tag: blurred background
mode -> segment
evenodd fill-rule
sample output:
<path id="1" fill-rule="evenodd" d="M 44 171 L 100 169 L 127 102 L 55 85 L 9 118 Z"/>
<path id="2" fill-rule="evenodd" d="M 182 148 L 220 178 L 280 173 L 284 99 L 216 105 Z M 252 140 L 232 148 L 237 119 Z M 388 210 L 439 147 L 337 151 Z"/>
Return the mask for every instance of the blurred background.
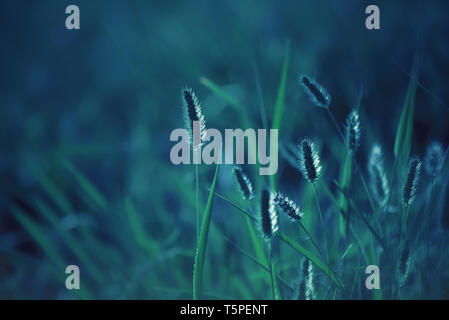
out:
<path id="1" fill-rule="evenodd" d="M 104 1 L 7 0 L 0 3 L 0 299 L 190 299 L 195 241 L 195 166 L 173 166 L 170 161 L 170 131 L 184 126 L 180 89 L 191 86 L 201 100 L 207 126 L 221 130 L 225 128 L 243 128 L 242 119 L 246 115 L 252 128 L 263 128 L 262 105 L 270 125 L 278 98 L 282 70 L 285 65 L 285 96 L 282 123 L 279 133 L 280 143 L 295 143 L 303 136 L 317 137 L 324 168 L 323 178 L 334 195 L 339 196 L 331 181 L 340 177 L 342 159 L 346 151 L 325 111 L 312 105 L 297 82 L 300 74 L 310 75 L 326 87 L 332 97 L 331 109 L 340 125 L 357 102 L 363 86 L 361 106 L 362 142 L 357 158 L 364 172 L 369 151 L 375 142 L 384 147 L 387 174 L 391 175 L 394 161 L 393 146 L 399 120 L 407 94 L 413 62 L 417 60 L 419 84 L 416 91 L 411 152 L 423 156 L 430 141 L 439 140 L 446 149 L 449 142 L 448 71 L 449 5 L 447 1 L 298 1 Z M 238 250 L 236 246 L 255 256 L 245 220 L 240 213 L 216 197 L 204 271 L 202 298 L 271 299 L 271 292 L 265 271 Z M 305 222 L 319 239 L 314 201 L 306 183 L 294 167 L 280 155 L 279 170 L 275 178 L 280 189 L 300 204 L 305 213 Z M 448 258 L 439 231 L 432 239 L 442 245 L 431 252 L 433 268 L 437 277 L 426 288 L 415 271 L 405 298 L 449 298 Z M 338 274 L 348 286 L 331 296 L 326 295 L 326 275 L 315 271 L 319 298 L 370 299 L 372 294 L 364 289 L 364 266 L 354 250 L 351 262 L 354 270 Z M 289 286 L 282 288 L 282 298 L 291 299 L 300 272 L 301 255 L 276 242 L 273 247 L 278 272 Z M 221 166 L 217 191 L 242 206 L 255 210 L 257 200 L 247 203 L 241 199 L 234 185 L 230 166 Z M 200 165 L 200 210 L 204 210 L 213 174 L 213 166 Z M 81 271 L 81 290 L 75 292 L 65 289 L 65 266 L 77 264 Z M 67 30 L 65 8 L 71 4 L 79 5 L 81 15 L 81 30 Z M 322 187 L 319 191 L 329 230 L 337 229 L 338 218 Z M 365 9 L 371 3 L 380 7 L 380 30 L 367 30 Z M 310 243 L 294 224 L 282 220 L 280 228 L 312 251 Z M 267 183 L 253 165 L 246 168 L 258 191 Z M 416 222 L 427 201 L 421 199 L 409 219 Z M 367 200 L 361 191 L 356 196 L 360 207 L 368 207 Z M 346 246 L 336 241 L 335 256 L 341 256 Z M 423 176 L 422 199 L 431 179 Z M 353 189 L 360 190 L 360 182 L 354 177 Z M 437 226 L 443 205 L 434 217 Z M 398 198 L 394 194 L 392 204 L 399 207 Z M 383 298 L 395 298 L 387 289 Z M 388 265 L 381 272 L 392 270 Z"/>

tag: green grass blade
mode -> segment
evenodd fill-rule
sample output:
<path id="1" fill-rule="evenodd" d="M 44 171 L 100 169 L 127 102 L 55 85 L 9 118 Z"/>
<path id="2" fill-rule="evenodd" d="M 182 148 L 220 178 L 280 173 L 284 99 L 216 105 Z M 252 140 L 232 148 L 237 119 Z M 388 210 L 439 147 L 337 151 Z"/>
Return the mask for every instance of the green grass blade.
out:
<path id="1" fill-rule="evenodd" d="M 267 265 L 268 261 L 264 252 L 263 246 L 261 240 L 256 231 L 249 217 L 245 217 L 245 219 L 248 229 L 249 234 L 257 257 L 261 262 Z"/>
<path id="2" fill-rule="evenodd" d="M 401 155 L 407 159 L 410 151 L 411 145 L 411 140 L 413 125 L 414 109 L 414 105 L 416 93 L 416 76 L 414 71 L 414 75 L 410 79 L 408 90 L 396 133 L 394 149 L 394 155 L 397 159 Z"/>
<path id="3" fill-rule="evenodd" d="M 33 238 L 45 254 L 50 260 L 54 267 L 53 272 L 54 270 L 55 277 L 61 282 L 61 286 L 63 286 L 65 281 L 65 269 L 68 264 L 64 263 L 64 259 L 39 225 L 31 218 L 27 214 L 17 207 L 13 205 L 10 209 L 14 216 L 17 220 Z M 87 289 L 83 288 L 74 292 L 76 294 L 83 299 L 89 299 L 90 295 L 87 290 Z"/>
<path id="4" fill-rule="evenodd" d="M 63 159 L 62 162 L 63 166 L 72 174 L 77 181 L 81 187 L 86 193 L 99 207 L 103 209 L 103 210 L 107 208 L 107 202 L 105 199 L 95 186 L 90 182 L 86 176 L 82 173 L 71 163 L 67 160 Z"/>
<path id="5" fill-rule="evenodd" d="M 277 96 L 275 108 L 274 113 L 272 129 L 280 129 L 283 115 L 284 111 L 285 99 L 286 87 L 288 70 L 289 62 L 289 58 L 290 42 L 291 41 L 287 40 L 284 58 L 281 75 Z"/>
<path id="6" fill-rule="evenodd" d="M 312 262 L 322 271 L 339 287 L 343 287 L 343 283 L 338 279 L 335 276 L 325 263 L 324 263 L 318 258 L 309 251 L 300 245 L 292 239 L 281 233 L 277 233 L 277 237 L 281 240 L 300 253 L 310 260 Z"/>
<path id="7" fill-rule="evenodd" d="M 199 82 L 209 89 L 219 97 L 225 101 L 229 103 L 229 105 L 239 112 L 240 119 L 243 130 L 251 127 L 249 119 L 246 112 L 247 112 L 246 108 L 239 101 L 229 94 L 222 89 L 216 84 L 212 81 L 205 77 L 201 77 Z"/>
<path id="8" fill-rule="evenodd" d="M 286 91 L 287 78 L 289 62 L 290 41 L 287 40 L 285 51 L 284 59 L 282 69 L 278 91 L 277 96 L 274 112 L 273 120 L 272 129 L 280 129 L 284 112 Z M 275 175 L 270 175 L 269 179 L 272 190 L 276 190 L 276 180 Z M 273 140 L 271 143 L 275 143 Z"/>
<path id="9" fill-rule="evenodd" d="M 80 261 L 86 268 L 93 278 L 100 282 L 104 280 L 104 276 L 95 266 L 93 262 L 90 258 L 77 239 L 67 230 L 61 226 L 59 217 L 56 214 L 52 209 L 40 199 L 36 198 L 34 201 L 36 208 L 39 212 L 52 226 L 60 236 L 61 238 L 73 252 L 77 256 Z"/>
<path id="10" fill-rule="evenodd" d="M 45 233 L 37 223 L 20 209 L 14 206 L 11 209 L 14 216 L 17 220 L 25 229 L 32 237 L 54 264 L 57 270 L 65 270 L 65 266 L 64 261 L 62 257 L 58 252 L 56 248 L 53 244 L 48 238 Z"/>
<path id="11" fill-rule="evenodd" d="M 250 237 L 258 259 L 267 266 L 268 264 L 268 260 L 264 251 L 263 247 L 262 242 L 255 229 L 252 222 L 256 222 L 258 220 L 245 210 L 234 203 L 226 197 L 218 193 L 215 195 L 241 212 L 245 214 L 245 221 L 247 225 Z"/>
<path id="12" fill-rule="evenodd" d="M 65 214 L 69 214 L 73 212 L 72 206 L 61 190 L 61 189 L 56 186 L 49 178 L 40 172 L 36 172 L 35 176 L 41 185 L 43 189 L 47 192 L 50 197 L 58 206 Z"/>
<path id="13" fill-rule="evenodd" d="M 230 106 L 234 108 L 238 111 L 242 111 L 244 109 L 238 100 L 223 90 L 219 86 L 209 79 L 205 77 L 201 77 L 199 82 L 209 89 L 218 96 L 229 103 Z"/>
<path id="14" fill-rule="evenodd" d="M 280 300 L 282 299 L 277 280 L 276 271 L 275 267 L 274 262 L 275 261 L 271 260 L 271 280 L 273 288 L 274 295 L 274 299 L 276 300 Z"/>
<path id="15" fill-rule="evenodd" d="M 215 194 L 216 183 L 217 181 L 219 169 L 219 164 L 217 164 L 208 199 L 203 217 L 199 239 L 195 256 L 194 270 L 193 275 L 193 299 L 197 300 L 199 297 L 201 285 L 202 270 L 204 262 L 206 248 L 209 229 L 211 218 L 212 207 Z"/>

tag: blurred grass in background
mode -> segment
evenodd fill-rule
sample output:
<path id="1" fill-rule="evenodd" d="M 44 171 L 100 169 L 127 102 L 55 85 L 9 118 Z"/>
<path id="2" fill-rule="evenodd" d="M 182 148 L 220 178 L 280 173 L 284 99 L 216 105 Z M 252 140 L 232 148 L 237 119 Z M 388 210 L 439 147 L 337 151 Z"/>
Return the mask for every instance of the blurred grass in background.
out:
<path id="1" fill-rule="evenodd" d="M 192 297 L 193 254 L 195 250 L 194 166 L 174 166 L 169 162 L 170 131 L 183 126 L 180 89 L 191 85 L 202 101 L 208 128 L 265 128 L 260 110 L 263 104 L 269 125 L 280 123 L 280 143 L 295 142 L 305 135 L 317 137 L 324 166 L 323 183 L 318 187 L 328 230 L 334 239 L 340 239 L 338 217 L 332 197 L 341 197 L 332 180 L 339 180 L 346 151 L 325 112 L 312 106 L 298 84 L 297 75 L 304 73 L 316 77 L 333 96 L 331 108 L 340 124 L 357 103 L 360 87 L 365 86 L 360 112 L 363 140 L 357 159 L 364 173 L 369 151 L 375 142 L 383 145 L 389 182 L 393 170 L 395 137 L 410 79 L 402 70 L 411 72 L 415 55 L 419 57 L 419 83 L 414 100 L 411 152 L 422 155 L 431 139 L 440 140 L 446 148 L 449 141 L 449 108 L 440 101 L 448 102 L 448 4 L 444 2 L 397 1 L 380 3 L 381 31 L 365 30 L 365 7 L 371 3 L 360 1 L 75 1 L 81 12 L 81 31 L 65 30 L 65 1 L 3 1 L 0 5 L 0 113 L 1 117 L 0 198 L 0 298 L 20 298 L 175 299 Z M 272 297 L 268 273 L 234 246 L 260 259 L 244 216 L 216 196 L 204 268 L 202 298 L 267 299 Z M 417 263 L 404 298 L 449 298 L 447 239 L 435 233 L 430 267 Z M 304 224 L 311 227 L 315 238 L 320 238 L 313 189 L 279 153 L 279 170 L 272 183 L 300 204 L 305 213 Z M 347 270 L 337 271 L 346 288 L 326 295 L 328 280 L 324 273 L 315 271 L 319 297 L 353 299 L 374 297 L 364 286 L 366 264 L 354 245 L 347 256 Z M 300 273 L 301 254 L 279 242 L 274 242 L 276 272 L 288 285 L 280 284 L 283 298 L 290 299 Z M 230 166 L 221 166 L 216 190 L 243 208 L 247 208 L 233 185 Z M 420 231 L 420 220 L 427 202 L 430 178 L 423 175 L 417 199 L 409 217 L 411 229 Z M 81 267 L 81 290 L 73 293 L 64 288 L 65 266 L 71 264 Z M 214 169 L 203 164 L 200 169 L 201 213 L 205 207 Z M 398 258 L 393 254 L 380 264 L 384 298 L 393 298 L 390 288 L 391 264 Z M 281 219 L 281 231 L 310 250 L 314 249 L 297 226 Z M 369 211 L 369 203 L 355 174 L 350 182 L 357 205 Z M 259 190 L 267 183 L 251 165 L 246 168 Z M 336 240 L 330 245 L 336 261 L 343 257 L 346 247 Z M 359 241 L 366 244 L 371 234 L 359 221 Z M 434 217 L 437 225 L 445 198 L 440 191 Z M 391 205 L 400 206 L 395 188 Z M 282 120 L 272 116 L 283 105 Z M 377 243 L 374 256 L 382 256 Z M 398 171 L 397 183 L 405 172 Z"/>

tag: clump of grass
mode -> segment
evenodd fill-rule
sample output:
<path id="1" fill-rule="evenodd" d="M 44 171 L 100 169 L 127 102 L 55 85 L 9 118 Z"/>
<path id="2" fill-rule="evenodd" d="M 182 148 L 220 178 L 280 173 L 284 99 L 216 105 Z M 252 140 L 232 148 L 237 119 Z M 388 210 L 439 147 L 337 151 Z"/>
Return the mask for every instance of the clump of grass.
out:
<path id="1" fill-rule="evenodd" d="M 255 196 L 253 185 L 247 174 L 245 173 L 241 167 L 242 166 L 235 165 L 233 168 L 234 177 L 236 182 L 236 184 L 244 200 L 250 200 L 254 198 Z"/>
<path id="2" fill-rule="evenodd" d="M 375 199 L 382 208 L 385 205 L 388 198 L 389 192 L 389 187 L 387 178 L 384 167 L 384 163 L 383 152 L 381 146 L 376 143 L 372 148 L 370 154 L 368 165 L 368 169 L 370 176 L 370 183 Z"/>
<path id="3" fill-rule="evenodd" d="M 413 156 L 409 161 L 407 174 L 404 180 L 402 191 L 402 202 L 404 207 L 408 208 L 412 204 L 414 199 L 416 195 L 418 183 L 419 181 L 422 162 L 418 156 Z"/>
<path id="4" fill-rule="evenodd" d="M 346 119 L 346 127 L 345 125 L 346 133 L 346 142 L 351 152 L 355 153 L 360 145 L 361 132 L 361 128 L 360 124 L 359 115 L 358 111 L 355 109 L 350 112 Z"/>
<path id="5" fill-rule="evenodd" d="M 331 102 L 331 97 L 325 88 L 319 84 L 313 79 L 305 75 L 301 75 L 299 78 L 299 81 L 312 103 L 319 107 L 328 108 Z"/>
<path id="6" fill-rule="evenodd" d="M 300 282 L 297 289 L 296 298 L 299 300 L 316 300 L 316 295 L 314 283 L 314 278 L 313 265 L 310 260 L 305 258 L 302 263 L 302 274 Z"/>

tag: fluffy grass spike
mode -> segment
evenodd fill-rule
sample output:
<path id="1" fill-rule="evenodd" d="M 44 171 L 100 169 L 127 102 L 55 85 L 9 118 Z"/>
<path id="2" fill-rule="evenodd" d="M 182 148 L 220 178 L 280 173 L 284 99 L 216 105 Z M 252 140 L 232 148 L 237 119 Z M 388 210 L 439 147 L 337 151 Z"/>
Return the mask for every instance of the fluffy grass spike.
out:
<path id="1" fill-rule="evenodd" d="M 331 102 L 331 97 L 325 88 L 309 77 L 305 75 L 301 75 L 299 78 L 300 84 L 301 84 L 312 103 L 319 107 L 328 108 Z"/>
<path id="2" fill-rule="evenodd" d="M 429 175 L 433 177 L 437 177 L 440 173 L 444 165 L 444 156 L 445 152 L 440 142 L 435 141 L 431 142 L 426 151 L 426 154 L 424 160 L 424 167 L 426 171 Z"/>
<path id="3" fill-rule="evenodd" d="M 278 230 L 278 219 L 273 200 L 273 194 L 268 188 L 264 188 L 261 195 L 260 212 L 260 225 L 262 233 L 266 240 L 270 240 L 275 235 Z"/>
<path id="4" fill-rule="evenodd" d="M 350 112 L 346 119 L 346 124 L 345 128 L 346 130 L 346 141 L 350 150 L 354 153 L 356 152 L 360 144 L 361 133 L 360 126 L 359 114 L 357 110 L 355 109 Z"/>
<path id="5" fill-rule="evenodd" d="M 409 162 L 407 175 L 404 181 L 402 192 L 402 202 L 405 208 L 409 207 L 412 203 L 416 195 L 417 187 L 419 180 L 422 162 L 419 157 L 413 156 Z"/>
<path id="6" fill-rule="evenodd" d="M 302 218 L 303 214 L 300 210 L 296 203 L 283 194 L 279 192 L 278 192 L 273 195 L 273 200 L 275 207 L 275 209 L 286 214 L 293 221 L 298 221 Z"/>
<path id="7" fill-rule="evenodd" d="M 298 145 L 299 150 L 298 157 L 301 171 L 303 175 L 306 180 L 313 183 L 319 178 L 321 171 L 321 166 L 319 156 L 315 145 L 312 141 L 305 137 Z"/>
<path id="8" fill-rule="evenodd" d="M 237 166 L 237 165 L 233 167 L 233 171 L 236 183 L 239 190 L 242 196 L 245 200 L 250 200 L 254 198 L 255 194 L 254 190 L 253 185 L 250 180 L 246 173 L 245 173 L 241 167 L 242 166 Z"/>
<path id="9" fill-rule="evenodd" d="M 385 205 L 388 198 L 389 192 L 389 187 L 387 178 L 384 167 L 383 151 L 380 145 L 377 144 L 373 146 L 370 155 L 368 165 L 368 171 L 370 175 L 370 182 L 373 193 L 379 205 L 382 207 Z"/>
<path id="10" fill-rule="evenodd" d="M 300 283 L 298 287 L 297 298 L 299 300 L 315 300 L 316 298 L 314 283 L 313 265 L 309 259 L 304 259 L 302 265 L 302 277 Z"/>
<path id="11" fill-rule="evenodd" d="M 194 148 L 200 147 L 203 143 L 206 136 L 206 125 L 204 116 L 202 113 L 202 109 L 200 101 L 191 88 L 186 88 L 182 90 L 182 99 L 184 103 L 185 120 L 187 129 L 189 130 L 190 136 L 190 140 Z M 194 129 L 194 122 L 199 122 L 199 141 L 193 141 L 194 137 L 193 133 Z"/>

